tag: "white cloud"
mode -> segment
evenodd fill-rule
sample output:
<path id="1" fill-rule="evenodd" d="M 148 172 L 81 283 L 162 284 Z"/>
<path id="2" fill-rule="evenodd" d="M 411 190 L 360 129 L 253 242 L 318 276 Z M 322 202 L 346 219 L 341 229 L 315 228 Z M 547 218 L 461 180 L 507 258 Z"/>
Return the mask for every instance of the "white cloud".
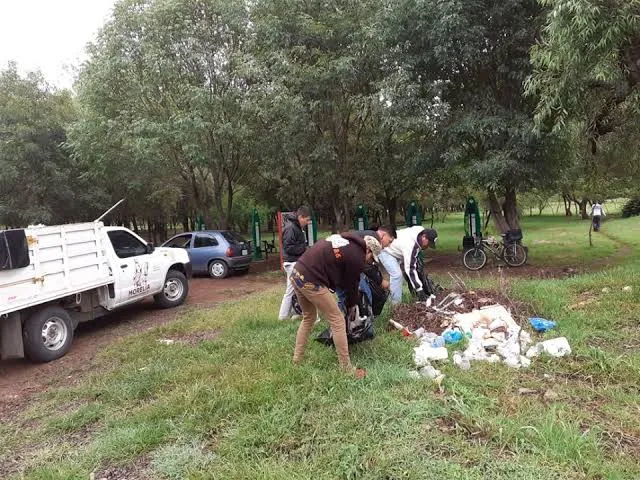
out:
<path id="1" fill-rule="evenodd" d="M 84 58 L 84 46 L 92 40 L 109 15 L 116 0 L 0 0 L 0 68 L 6 67 L 7 62 L 13 60 L 17 62 L 21 71 L 41 70 L 47 80 L 56 86 L 68 88 L 74 83 L 72 69 L 78 66 Z"/>

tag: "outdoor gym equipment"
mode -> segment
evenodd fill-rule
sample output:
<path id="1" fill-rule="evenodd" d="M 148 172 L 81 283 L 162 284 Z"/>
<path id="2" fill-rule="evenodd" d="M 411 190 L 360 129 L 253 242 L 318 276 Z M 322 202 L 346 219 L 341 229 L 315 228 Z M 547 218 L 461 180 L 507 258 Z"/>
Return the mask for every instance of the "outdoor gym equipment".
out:
<path id="1" fill-rule="evenodd" d="M 465 235 L 463 239 L 463 249 L 467 250 L 475 246 L 477 237 L 482 237 L 482 232 L 481 228 L 482 222 L 481 215 L 476 201 L 474 197 L 468 197 L 465 209 L 464 221 Z"/>
<path id="2" fill-rule="evenodd" d="M 360 231 L 369 230 L 369 223 L 367 211 L 366 207 L 361 204 L 357 206 L 354 221 L 354 229 Z"/>
<path id="3" fill-rule="evenodd" d="M 422 224 L 422 216 L 419 207 L 415 201 L 412 201 L 407 208 L 405 222 L 406 220 L 406 226 L 409 227 L 420 225 Z"/>
<path id="4" fill-rule="evenodd" d="M 261 244 L 260 219 L 257 209 L 254 208 L 252 216 L 252 222 L 253 244 L 253 260 L 262 260 L 262 251 L 260 247 Z"/>

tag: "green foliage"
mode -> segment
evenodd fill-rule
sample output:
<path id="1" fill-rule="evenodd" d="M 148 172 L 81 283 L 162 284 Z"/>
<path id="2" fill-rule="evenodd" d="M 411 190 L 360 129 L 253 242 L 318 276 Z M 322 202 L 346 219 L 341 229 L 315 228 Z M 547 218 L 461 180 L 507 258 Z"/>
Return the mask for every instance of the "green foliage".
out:
<path id="1" fill-rule="evenodd" d="M 100 188 L 95 189 L 93 195 L 89 195 L 92 186 L 81 177 L 82 171 L 70 157 L 63 145 L 66 139 L 66 128 L 76 115 L 70 92 L 51 90 L 39 73 L 32 73 L 24 77 L 19 75 L 16 64 L 10 63 L 0 74 L 0 224 L 18 227 L 33 223 L 53 223 L 88 219 L 96 211 L 93 207 L 100 200 Z"/>
<path id="2" fill-rule="evenodd" d="M 640 215 L 640 197 L 636 197 L 629 200 L 624 206 L 622 212 L 622 218 L 628 218 L 632 216 L 636 216 Z"/>
<path id="3" fill-rule="evenodd" d="M 257 158 L 258 139 L 254 130 L 257 113 L 254 107 L 259 92 L 251 86 L 251 64 L 245 56 L 244 48 L 249 32 L 248 14 L 243 4 L 229 1 L 124 0 L 116 5 L 113 16 L 90 49 L 91 54 L 78 83 L 81 118 L 70 134 L 73 147 L 89 165 L 91 171 L 99 173 L 115 192 L 133 197 L 135 203 L 145 205 L 161 219 L 180 208 L 182 215 L 204 214 L 208 224 L 227 226 L 231 212 L 235 189 L 252 168 Z"/>

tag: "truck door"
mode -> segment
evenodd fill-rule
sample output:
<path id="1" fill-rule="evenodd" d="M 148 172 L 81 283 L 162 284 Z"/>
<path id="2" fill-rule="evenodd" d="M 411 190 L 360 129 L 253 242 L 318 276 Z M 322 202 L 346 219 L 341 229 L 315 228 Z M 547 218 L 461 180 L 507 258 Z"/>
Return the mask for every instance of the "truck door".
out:
<path id="1" fill-rule="evenodd" d="M 154 256 L 150 254 L 149 247 L 134 235 L 124 230 L 112 230 L 107 232 L 116 256 L 115 272 L 117 281 L 115 285 L 116 291 L 116 304 L 122 304 L 137 300 L 161 289 L 163 279 L 158 278 L 159 265 L 154 265 Z"/>

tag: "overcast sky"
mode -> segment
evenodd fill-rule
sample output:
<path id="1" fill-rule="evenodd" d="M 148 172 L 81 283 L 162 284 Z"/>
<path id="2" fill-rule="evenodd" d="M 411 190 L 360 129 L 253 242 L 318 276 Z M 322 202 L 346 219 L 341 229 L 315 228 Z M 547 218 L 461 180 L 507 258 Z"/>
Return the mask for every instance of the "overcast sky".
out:
<path id="1" fill-rule="evenodd" d="M 15 60 L 22 71 L 41 70 L 47 80 L 58 87 L 70 88 L 73 82 L 73 73 L 68 68 L 79 66 L 84 57 L 84 47 L 91 40 L 108 17 L 116 0 L 0 0 L 0 68 L 5 68 L 8 61 Z"/>

